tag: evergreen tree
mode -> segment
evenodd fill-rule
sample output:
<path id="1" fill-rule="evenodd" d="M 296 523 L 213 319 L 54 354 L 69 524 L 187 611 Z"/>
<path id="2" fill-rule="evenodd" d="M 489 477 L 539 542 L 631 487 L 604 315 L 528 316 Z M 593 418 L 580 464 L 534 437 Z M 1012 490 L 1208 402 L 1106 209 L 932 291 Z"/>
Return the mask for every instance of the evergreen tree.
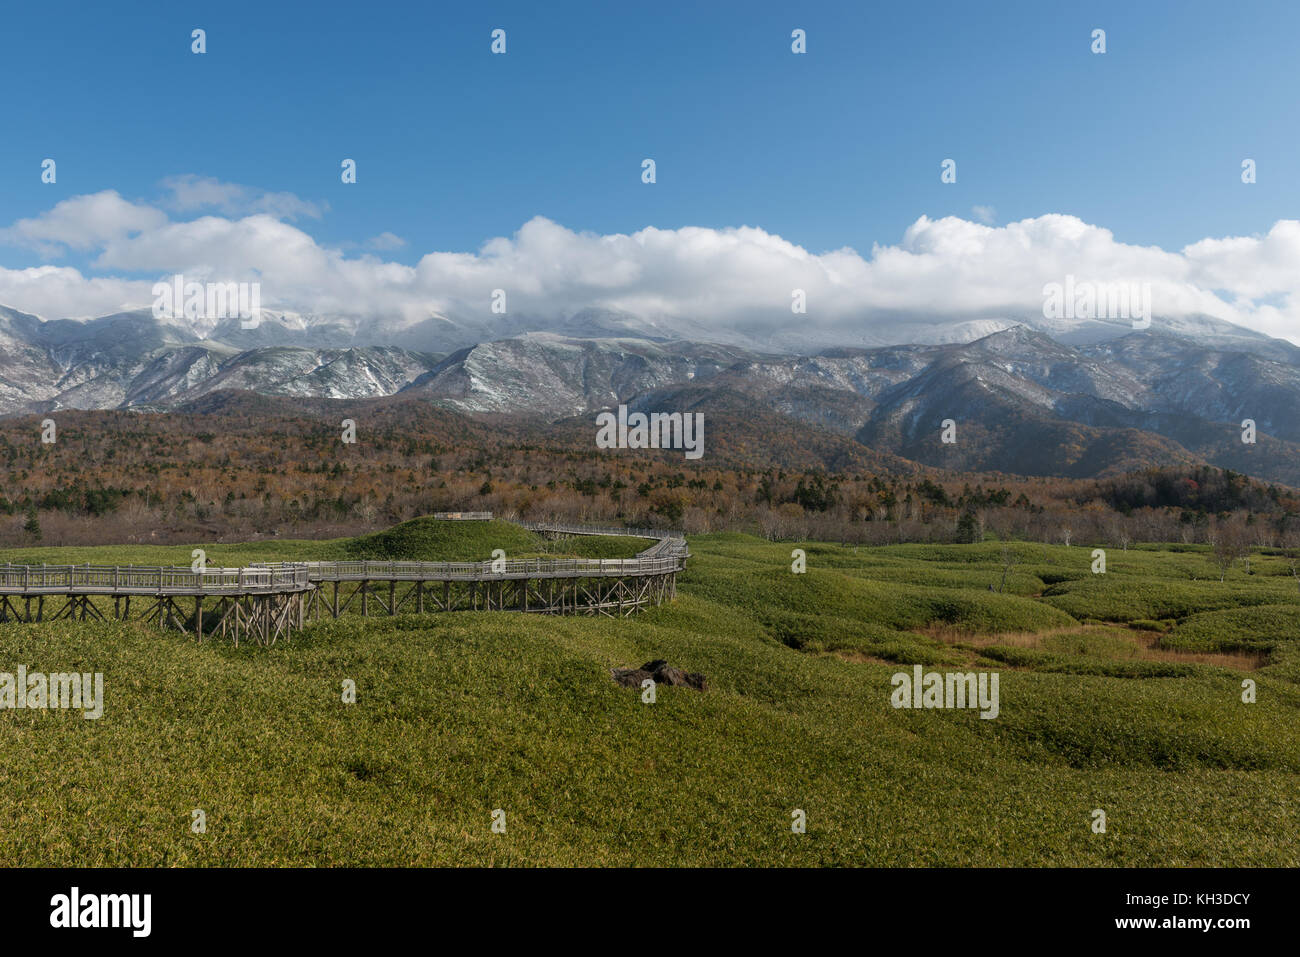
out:
<path id="1" fill-rule="evenodd" d="M 38 516 L 35 508 L 28 509 L 26 522 L 24 526 L 24 531 L 38 541 L 42 539 L 42 534 Z"/>

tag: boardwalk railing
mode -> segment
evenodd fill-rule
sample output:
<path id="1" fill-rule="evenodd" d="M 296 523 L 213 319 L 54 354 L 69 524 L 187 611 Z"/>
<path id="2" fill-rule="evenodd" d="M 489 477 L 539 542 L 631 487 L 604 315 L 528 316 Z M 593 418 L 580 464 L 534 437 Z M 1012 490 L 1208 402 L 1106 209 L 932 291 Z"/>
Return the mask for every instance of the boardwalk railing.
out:
<path id="1" fill-rule="evenodd" d="M 623 577 L 666 574 L 681 570 L 683 560 L 677 556 L 638 557 L 628 559 L 529 559 L 494 562 L 436 562 L 346 561 L 264 564 L 255 567 L 275 570 L 305 567 L 310 582 L 379 580 L 392 581 L 484 581 L 531 578 Z"/>
<path id="2" fill-rule="evenodd" d="M 683 559 L 690 556 L 683 532 L 675 530 L 578 525 L 562 523 L 534 522 L 519 522 L 520 526 L 532 531 L 566 535 L 607 536 L 635 537 L 655 539 L 656 543 L 637 555 L 637 560 L 641 560 L 671 556 Z"/>
<path id="3" fill-rule="evenodd" d="M 304 590 L 312 586 L 308 570 L 300 565 L 286 564 L 274 567 L 220 568 L 210 567 L 198 572 L 184 566 L 26 565 L 0 564 L 0 592 L 8 594 L 186 594 L 229 594 L 274 593 Z"/>
<path id="4" fill-rule="evenodd" d="M 489 581 L 519 579 L 626 577 L 665 575 L 681 571 L 688 552 L 681 532 L 651 529 L 635 529 L 542 523 L 518 523 L 527 530 L 564 534 L 589 535 L 610 535 L 656 539 L 655 544 L 631 559 L 535 559 L 471 562 L 334 561 L 291 563 L 255 563 L 257 568 L 283 569 L 306 567 L 310 582 L 351 581 Z"/>
<path id="5" fill-rule="evenodd" d="M 532 531 L 579 535 L 633 537 L 655 539 L 684 539 L 684 533 L 674 530 L 639 528 L 629 528 L 617 526 L 596 526 L 547 522 L 517 522 L 522 527 Z"/>

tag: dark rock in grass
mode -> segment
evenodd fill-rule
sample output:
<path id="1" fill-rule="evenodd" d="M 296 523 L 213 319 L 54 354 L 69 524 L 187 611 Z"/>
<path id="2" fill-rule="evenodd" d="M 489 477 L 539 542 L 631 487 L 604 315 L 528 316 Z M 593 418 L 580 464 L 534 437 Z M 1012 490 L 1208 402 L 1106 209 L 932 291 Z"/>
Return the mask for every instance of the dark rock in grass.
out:
<path id="1" fill-rule="evenodd" d="M 658 659 L 645 663 L 638 669 L 624 668 L 612 669 L 612 676 L 617 683 L 626 687 L 640 687 L 645 679 L 649 678 L 654 680 L 656 684 L 693 688 L 700 691 L 707 691 L 707 682 L 704 675 L 696 673 L 688 673 L 679 668 L 670 666 L 666 660 Z"/>
<path id="2" fill-rule="evenodd" d="M 624 668 L 611 669 L 611 674 L 615 682 L 625 687 L 640 687 L 644 680 L 653 676 L 649 672 L 641 669 Z"/>

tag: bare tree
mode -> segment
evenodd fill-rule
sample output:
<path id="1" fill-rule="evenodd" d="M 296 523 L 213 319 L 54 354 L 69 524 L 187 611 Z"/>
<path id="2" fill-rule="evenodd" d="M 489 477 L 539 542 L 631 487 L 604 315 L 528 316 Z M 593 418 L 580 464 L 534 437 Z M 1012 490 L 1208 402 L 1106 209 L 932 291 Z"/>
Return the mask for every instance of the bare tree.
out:
<path id="1" fill-rule="evenodd" d="M 1008 545 L 1004 544 L 1001 550 L 1001 560 L 1002 574 L 998 590 L 1001 594 L 1005 589 L 1006 583 L 1009 574 L 1016 564 L 1016 556 L 1014 552 Z"/>
<path id="2" fill-rule="evenodd" d="M 1212 536 L 1213 558 L 1220 571 L 1220 580 L 1225 581 L 1227 572 L 1236 561 L 1249 555 L 1250 543 L 1246 529 L 1237 522 L 1226 521 L 1216 523 Z"/>

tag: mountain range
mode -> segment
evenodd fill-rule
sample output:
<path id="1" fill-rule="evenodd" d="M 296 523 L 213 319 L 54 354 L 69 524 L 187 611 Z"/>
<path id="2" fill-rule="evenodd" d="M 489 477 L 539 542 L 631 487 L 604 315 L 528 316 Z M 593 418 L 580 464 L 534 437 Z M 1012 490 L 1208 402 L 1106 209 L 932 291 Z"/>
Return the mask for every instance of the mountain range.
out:
<path id="1" fill-rule="evenodd" d="M 420 399 L 455 411 L 557 422 L 585 417 L 623 403 L 635 409 L 771 413 L 925 465 L 955 470 L 1083 477 L 1154 465 L 1207 463 L 1300 487 L 1300 347 L 1211 320 L 1166 324 L 1139 331 L 1117 324 L 1002 323 L 927 337 L 932 341 L 782 352 L 737 343 L 681 338 L 625 315 L 588 310 L 550 331 L 500 330 L 508 334 L 448 351 L 412 346 L 458 342 L 469 330 L 444 328 L 442 337 L 274 313 L 247 331 L 234 320 L 203 331 L 141 310 L 89 320 L 46 320 L 0 306 L 0 415 L 44 414 L 67 408 L 157 411 L 202 408 L 213 394 L 237 391 L 299 399 Z M 1242 442 L 1244 419 L 1255 421 L 1256 442 Z M 955 424 L 955 442 L 939 439 L 945 419 Z"/>

